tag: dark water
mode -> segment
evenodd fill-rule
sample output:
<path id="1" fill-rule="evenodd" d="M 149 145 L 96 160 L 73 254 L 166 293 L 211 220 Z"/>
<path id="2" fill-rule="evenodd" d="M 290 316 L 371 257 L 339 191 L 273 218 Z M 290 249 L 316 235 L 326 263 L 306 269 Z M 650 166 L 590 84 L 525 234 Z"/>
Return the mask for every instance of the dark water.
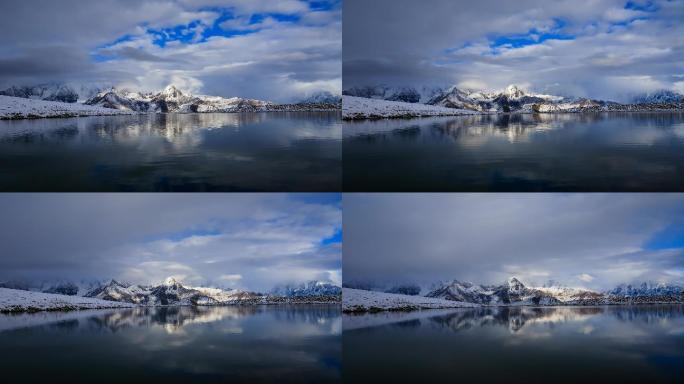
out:
<path id="1" fill-rule="evenodd" d="M 346 122 L 343 126 L 343 178 L 345 191 L 684 191 L 684 113 L 612 113 L 493 115 L 482 116 Z"/>
<path id="2" fill-rule="evenodd" d="M 684 377 L 684 305 L 660 306 L 555 308 L 494 308 L 471 310 L 353 316 L 344 315 L 343 354 L 345 383 L 374 380 L 385 382 L 560 383 L 642 383 L 681 382 Z"/>
<path id="3" fill-rule="evenodd" d="M 4 121 L 0 121 L 0 191 L 339 191 L 341 187 L 341 133 L 340 112 L 298 113 L 188 114 L 169 114 Z"/>
<path id="4" fill-rule="evenodd" d="M 341 381 L 341 321 L 339 304 L 301 306 L 206 307 L 202 308 L 179 307 L 106 311 L 89 311 L 62 313 L 39 313 L 14 316 L 0 315 L 0 370 L 3 383 L 43 382 L 100 383 L 221 383 L 232 382 L 335 383 Z"/>

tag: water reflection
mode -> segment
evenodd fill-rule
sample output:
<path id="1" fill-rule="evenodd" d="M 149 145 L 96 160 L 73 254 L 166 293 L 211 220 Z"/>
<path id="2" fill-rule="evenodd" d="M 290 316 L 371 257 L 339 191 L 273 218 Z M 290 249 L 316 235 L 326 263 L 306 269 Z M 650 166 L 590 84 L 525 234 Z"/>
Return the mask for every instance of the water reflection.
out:
<path id="1" fill-rule="evenodd" d="M 585 307 L 487 307 L 474 309 L 423 311 L 408 313 L 344 314 L 345 330 L 367 327 L 392 324 L 400 327 L 412 327 L 429 326 L 457 332 L 478 327 L 496 327 L 508 329 L 511 334 L 519 333 L 525 327 L 542 325 L 547 326 L 557 326 L 563 324 L 584 323 L 593 318 L 599 318 L 604 321 L 608 318 L 619 322 L 650 325 L 680 321 L 684 324 L 684 305 L 659 305 L 645 306 L 607 306 Z"/>
<path id="2" fill-rule="evenodd" d="M 385 378 L 391 380 L 443 380 L 456 376 L 465 381 L 488 382 L 606 382 L 678 382 L 684 374 L 684 305 L 645 305 L 640 306 L 572 307 L 539 308 L 525 307 L 505 307 L 384 314 L 344 315 L 344 346 L 345 378 L 352 380 Z"/>
<path id="3" fill-rule="evenodd" d="M 344 190 L 402 191 L 487 190 L 515 191 L 580 190 L 590 191 L 633 190 L 684 190 L 684 113 L 606 113 L 486 115 L 399 120 L 353 121 L 344 123 Z"/>
<path id="4" fill-rule="evenodd" d="M 0 161 L 4 165 L 0 177 L 0 190 L 70 191 L 117 190 L 214 190 L 218 191 L 237 190 L 340 190 L 341 128 L 338 112 L 293 113 L 189 114 L 169 114 L 0 121 Z"/>
<path id="5" fill-rule="evenodd" d="M 10 382 L 32 382 L 47 377 L 57 380 L 68 377 L 78 382 L 127 382 L 131 381 L 208 382 L 244 381 L 257 382 L 339 382 L 341 374 L 341 321 L 339 305 L 276 305 L 272 306 L 181 307 L 139 308 L 116 310 L 4 315 L 0 317 L 0 369 Z M 39 354 L 41 360 L 40 369 L 29 369 Z"/>

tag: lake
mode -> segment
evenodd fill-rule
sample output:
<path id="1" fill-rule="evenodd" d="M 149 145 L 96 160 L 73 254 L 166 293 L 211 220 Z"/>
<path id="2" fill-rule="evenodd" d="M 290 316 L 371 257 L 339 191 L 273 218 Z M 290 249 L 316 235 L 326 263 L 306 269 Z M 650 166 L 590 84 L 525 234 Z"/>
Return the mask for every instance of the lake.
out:
<path id="1" fill-rule="evenodd" d="M 35 382 L 108 383 L 223 383 L 228 382 L 339 383 L 341 379 L 341 318 L 339 305 L 300 305 L 290 306 L 175 307 L 40 313 L 12 315 L 0 315 L 0 370 L 5 383 Z"/>
<path id="2" fill-rule="evenodd" d="M 654 305 L 650 306 L 575 307 L 508 307 L 400 313 L 386 313 L 343 316 L 343 345 L 344 379 L 349 382 L 373 381 L 400 382 L 546 383 L 579 382 L 655 383 L 680 382 L 684 374 L 684 305 Z"/>
<path id="3" fill-rule="evenodd" d="M 510 114 L 344 122 L 343 128 L 343 191 L 684 191 L 684 112 L 659 112 L 653 113 Z"/>
<path id="4" fill-rule="evenodd" d="M 275 112 L 269 113 L 164 114 L 0 121 L 0 191 L 307 191 L 339 191 L 341 187 L 341 114 L 337 112 Z"/>

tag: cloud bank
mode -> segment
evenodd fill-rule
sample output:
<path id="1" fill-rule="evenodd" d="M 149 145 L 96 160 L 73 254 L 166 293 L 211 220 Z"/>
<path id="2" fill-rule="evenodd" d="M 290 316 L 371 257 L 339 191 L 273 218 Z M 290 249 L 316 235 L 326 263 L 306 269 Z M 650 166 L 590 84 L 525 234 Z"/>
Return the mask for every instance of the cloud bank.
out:
<path id="1" fill-rule="evenodd" d="M 336 194 L 311 195 L 261 194 L 6 194 L 0 197 L 0 242 L 4 245 L 0 259 L 0 280 L 36 282 L 66 279 L 75 281 L 114 278 L 141 284 L 158 283 L 170 275 L 188 284 L 267 291 L 279 284 L 303 282 L 314 279 L 341 284 L 341 219 L 340 196 Z"/>
<path id="2" fill-rule="evenodd" d="M 618 284 L 649 280 L 682 284 L 684 279 L 684 199 L 681 195 L 659 194 L 460 194 L 345 194 L 343 198 L 344 212 L 343 224 L 345 236 L 343 265 L 345 282 L 376 282 L 381 284 L 411 282 L 425 284 L 454 279 L 483 283 L 500 283 L 515 275 L 530 284 L 543 284 L 551 279 L 564 284 L 601 290 L 611 288 Z"/>
<path id="3" fill-rule="evenodd" d="M 680 38 L 684 33 L 684 0 L 631 1 L 617 0 L 595 0 L 579 3 L 571 0 L 546 1 L 542 0 L 503 1 L 499 0 L 468 1 L 436 0 L 429 4 L 408 0 L 383 0 L 375 1 L 349 0 L 344 2 L 343 49 L 344 87 L 382 83 L 398 85 L 457 85 L 464 88 L 501 89 L 510 84 L 517 84 L 535 91 L 556 94 L 622 100 L 636 93 L 664 88 L 684 92 L 684 44 Z"/>
<path id="4" fill-rule="evenodd" d="M 78 0 L 51 1 L 47 0 L 3 1 L 0 24 L 3 43 L 0 49 L 0 87 L 56 82 L 105 86 L 113 85 L 136 90 L 159 90 L 172 83 L 187 91 L 228 97 L 237 96 L 285 102 L 294 100 L 319 91 L 341 93 L 341 3 L 337 0 L 322 1 L 164 0 L 107 0 L 86 2 Z"/>

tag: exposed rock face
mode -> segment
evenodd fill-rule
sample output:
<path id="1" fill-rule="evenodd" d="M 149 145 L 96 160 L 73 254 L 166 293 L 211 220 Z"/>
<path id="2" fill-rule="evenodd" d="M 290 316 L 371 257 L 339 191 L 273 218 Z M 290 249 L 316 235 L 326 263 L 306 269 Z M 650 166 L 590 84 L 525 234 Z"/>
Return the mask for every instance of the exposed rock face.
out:
<path id="1" fill-rule="evenodd" d="M 171 84 L 159 93 L 146 93 L 134 92 L 113 88 L 108 89 L 99 93 L 85 102 L 85 104 L 101 106 L 107 108 L 147 113 L 152 112 L 168 113 L 173 112 L 181 113 L 244 112 L 292 111 L 336 110 L 341 108 L 340 104 L 327 103 L 323 99 L 313 102 L 303 102 L 295 104 L 279 104 L 267 101 L 235 97 L 231 98 L 226 98 L 214 96 L 194 95 L 185 93 Z"/>
<path id="2" fill-rule="evenodd" d="M 543 113 L 576 112 L 633 111 L 684 110 L 684 96 L 675 92 L 665 90 L 635 97 L 632 103 L 625 104 L 608 101 L 557 96 L 527 92 L 517 85 L 510 85 L 502 91 L 489 91 L 462 89 L 457 87 L 443 88 L 435 87 L 431 91 L 409 87 L 392 87 L 382 86 L 354 87 L 344 90 L 343 95 L 392 101 L 401 101 L 413 103 L 420 103 L 454 109 L 461 109 L 489 113 Z"/>
<path id="3" fill-rule="evenodd" d="M 643 283 L 638 285 L 621 285 L 612 290 L 602 293 L 584 289 L 554 286 L 536 287 L 527 287 L 519 280 L 513 277 L 505 284 L 495 286 L 477 285 L 467 282 L 460 282 L 456 280 L 438 287 L 425 296 L 429 297 L 487 305 L 594 305 L 617 304 L 646 303 L 684 303 L 684 288 L 676 286 L 664 284 Z"/>

